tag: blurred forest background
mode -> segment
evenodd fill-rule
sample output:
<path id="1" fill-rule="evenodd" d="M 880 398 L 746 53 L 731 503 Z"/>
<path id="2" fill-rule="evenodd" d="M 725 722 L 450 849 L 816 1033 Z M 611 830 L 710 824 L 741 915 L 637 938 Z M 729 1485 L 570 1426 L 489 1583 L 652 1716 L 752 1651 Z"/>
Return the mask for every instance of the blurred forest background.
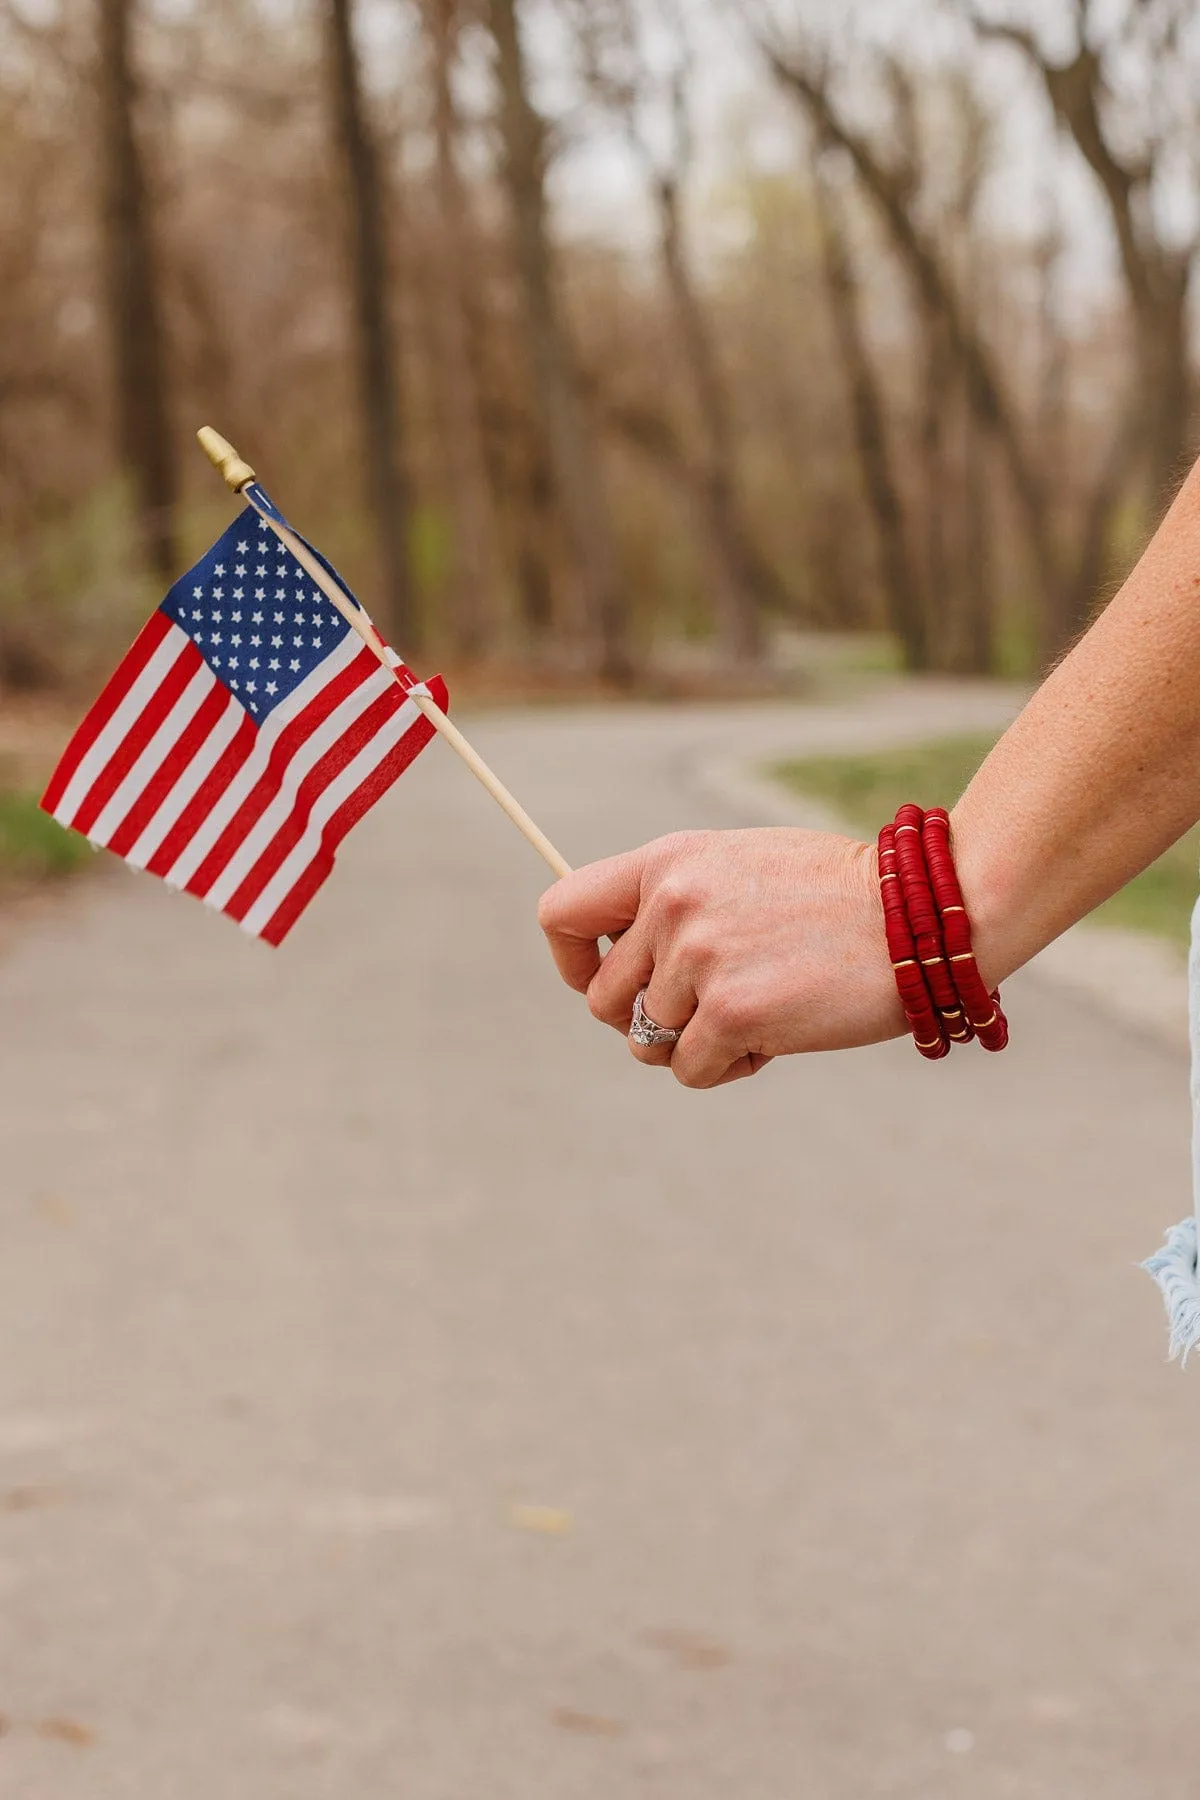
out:
<path id="1" fill-rule="evenodd" d="M 1190 0 L 299 0 L 0 0 L 0 686 L 24 694 L 94 681 L 162 590 L 228 517 L 227 499 L 191 439 L 206 421 L 231 438 L 296 522 L 338 560 L 409 659 L 622 688 L 648 681 L 679 644 L 766 680 L 781 631 L 891 632 L 906 667 L 976 673 L 1033 671 L 1066 644 L 1135 553 L 1188 457 L 1193 388 L 1190 279 L 1200 227 L 1200 21 Z"/>

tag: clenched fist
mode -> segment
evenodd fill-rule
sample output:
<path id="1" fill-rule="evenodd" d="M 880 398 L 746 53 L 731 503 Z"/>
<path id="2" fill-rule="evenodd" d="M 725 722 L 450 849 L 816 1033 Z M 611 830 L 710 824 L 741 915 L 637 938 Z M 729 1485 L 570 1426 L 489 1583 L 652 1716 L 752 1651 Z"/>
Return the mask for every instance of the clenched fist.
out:
<path id="1" fill-rule="evenodd" d="M 641 1062 L 665 1065 L 688 1087 L 709 1088 L 755 1073 L 777 1055 L 860 1046 L 902 1034 L 906 1028 L 888 957 L 872 846 L 834 835 L 789 828 L 677 833 L 630 853 L 580 869 L 544 894 L 539 918 L 564 981 L 586 996 L 593 1016 L 626 1034 L 637 994 L 645 988 L 644 1012 L 656 1023 L 682 1032 L 675 1045 L 630 1046 Z M 598 941 L 607 935 L 618 940 L 602 958 Z"/>

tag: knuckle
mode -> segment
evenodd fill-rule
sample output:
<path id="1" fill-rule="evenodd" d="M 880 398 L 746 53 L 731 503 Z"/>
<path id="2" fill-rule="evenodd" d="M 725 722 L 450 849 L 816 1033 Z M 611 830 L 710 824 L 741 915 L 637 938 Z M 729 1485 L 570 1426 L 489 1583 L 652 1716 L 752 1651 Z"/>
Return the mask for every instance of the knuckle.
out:
<path id="1" fill-rule="evenodd" d="M 673 871 L 660 881 L 655 890 L 652 903 L 655 916 L 658 922 L 677 926 L 687 917 L 694 903 L 691 883 L 681 871 Z"/>
<path id="2" fill-rule="evenodd" d="M 559 888 L 556 886 L 549 889 L 541 896 L 538 906 L 538 922 L 542 931 L 548 934 L 557 927 L 561 914 L 562 899 Z"/>
<path id="3" fill-rule="evenodd" d="M 723 1037 L 736 1037 L 743 1033 L 749 1022 L 751 1010 L 744 993 L 735 987 L 718 986 L 706 992 L 704 1004 L 709 1023 L 713 1029 Z"/>
<path id="4" fill-rule="evenodd" d="M 672 1070 L 678 1083 L 685 1088 L 696 1091 L 704 1090 L 712 1084 L 701 1065 L 687 1062 L 680 1062 L 678 1058 L 671 1063 Z"/>
<path id="5" fill-rule="evenodd" d="M 613 1016 L 611 1000 L 600 983 L 594 980 L 586 989 L 586 1002 L 592 1017 L 600 1023 L 611 1023 Z"/>

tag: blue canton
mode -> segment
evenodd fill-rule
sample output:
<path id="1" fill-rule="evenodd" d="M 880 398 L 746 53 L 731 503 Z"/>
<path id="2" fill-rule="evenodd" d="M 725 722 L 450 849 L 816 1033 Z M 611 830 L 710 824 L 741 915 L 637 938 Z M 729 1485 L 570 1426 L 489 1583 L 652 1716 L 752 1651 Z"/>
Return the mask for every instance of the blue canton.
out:
<path id="1" fill-rule="evenodd" d="M 203 557 L 170 591 L 160 608 L 192 638 L 213 671 L 260 724 L 320 664 L 351 631 L 349 626 L 252 508 L 247 508 Z"/>

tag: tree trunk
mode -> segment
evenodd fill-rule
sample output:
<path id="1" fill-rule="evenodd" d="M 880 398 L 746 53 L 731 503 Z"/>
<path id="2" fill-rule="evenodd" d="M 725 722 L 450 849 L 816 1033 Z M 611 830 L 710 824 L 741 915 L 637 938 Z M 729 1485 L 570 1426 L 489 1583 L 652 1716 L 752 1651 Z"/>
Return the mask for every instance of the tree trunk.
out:
<path id="1" fill-rule="evenodd" d="M 657 183 L 662 262 L 675 316 L 679 343 L 699 411 L 703 436 L 703 449 L 697 496 L 702 529 L 709 548 L 709 576 L 715 592 L 723 648 L 734 663 L 755 664 L 763 655 L 762 611 L 766 597 L 758 592 L 753 571 L 755 558 L 738 493 L 733 425 L 715 350 L 695 289 L 685 247 L 677 181 L 665 175 Z"/>
<path id="2" fill-rule="evenodd" d="M 131 51 L 132 0 L 101 0 L 99 12 L 99 110 L 101 138 L 103 258 L 113 377 L 116 387 L 117 451 L 133 482 L 146 561 L 165 585 L 175 573 L 174 519 L 177 485 L 168 416 L 161 304 L 145 174 L 134 119 L 137 91 Z"/>
<path id="3" fill-rule="evenodd" d="M 1164 249 L 1154 272 L 1153 291 L 1136 307 L 1137 359 L 1144 409 L 1147 527 L 1156 524 L 1183 475 L 1189 450 L 1192 389 L 1189 316 L 1190 257 L 1176 257 Z"/>
<path id="4" fill-rule="evenodd" d="M 380 624 L 405 655 L 420 650 L 422 634 L 408 550 L 409 501 L 404 473 L 396 365 L 390 319 L 384 196 L 376 147 L 366 117 L 354 39 L 351 0 L 327 0 L 328 67 L 333 117 L 346 186 L 355 326 L 355 348 L 369 498 L 377 536 L 381 563 Z"/>
<path id="5" fill-rule="evenodd" d="M 544 124 L 530 101 L 515 0 L 489 0 L 490 28 L 497 47 L 505 173 L 513 214 L 517 261 L 523 291 L 529 352 L 535 394 L 556 488 L 570 538 L 586 612 L 586 626 L 598 641 L 600 674 L 615 683 L 628 686 L 633 675 L 628 606 L 624 595 L 596 433 L 583 407 L 559 309 L 546 218 Z"/>
<path id="6" fill-rule="evenodd" d="M 901 648 L 905 667 L 912 672 L 928 670 L 930 662 L 926 609 L 908 544 L 899 489 L 894 475 L 887 438 L 885 408 L 876 373 L 871 363 L 862 328 L 858 290 L 835 204 L 820 170 L 815 171 L 814 186 L 830 311 L 852 404 L 856 441 L 865 493 L 875 523 L 889 622 Z"/>
<path id="7" fill-rule="evenodd" d="M 937 315 L 923 309 L 921 319 L 924 342 L 924 391 L 920 433 L 924 558 L 923 576 L 930 664 L 937 669 L 947 669 L 954 659 L 955 599 L 952 589 L 947 544 L 947 512 L 952 503 L 948 489 L 947 426 L 954 377 L 953 362 L 942 321 Z"/>
<path id="8" fill-rule="evenodd" d="M 439 390 L 454 537 L 452 576 L 452 640 L 457 657 L 468 662 L 478 659 L 499 627 L 504 613 L 503 568 L 484 444 L 463 285 L 474 265 L 467 220 L 467 204 L 457 160 L 458 127 L 451 82 L 459 29 L 458 0 L 426 0 L 425 15 L 432 50 L 438 223 L 433 236 L 438 291 L 435 324 Z"/>

